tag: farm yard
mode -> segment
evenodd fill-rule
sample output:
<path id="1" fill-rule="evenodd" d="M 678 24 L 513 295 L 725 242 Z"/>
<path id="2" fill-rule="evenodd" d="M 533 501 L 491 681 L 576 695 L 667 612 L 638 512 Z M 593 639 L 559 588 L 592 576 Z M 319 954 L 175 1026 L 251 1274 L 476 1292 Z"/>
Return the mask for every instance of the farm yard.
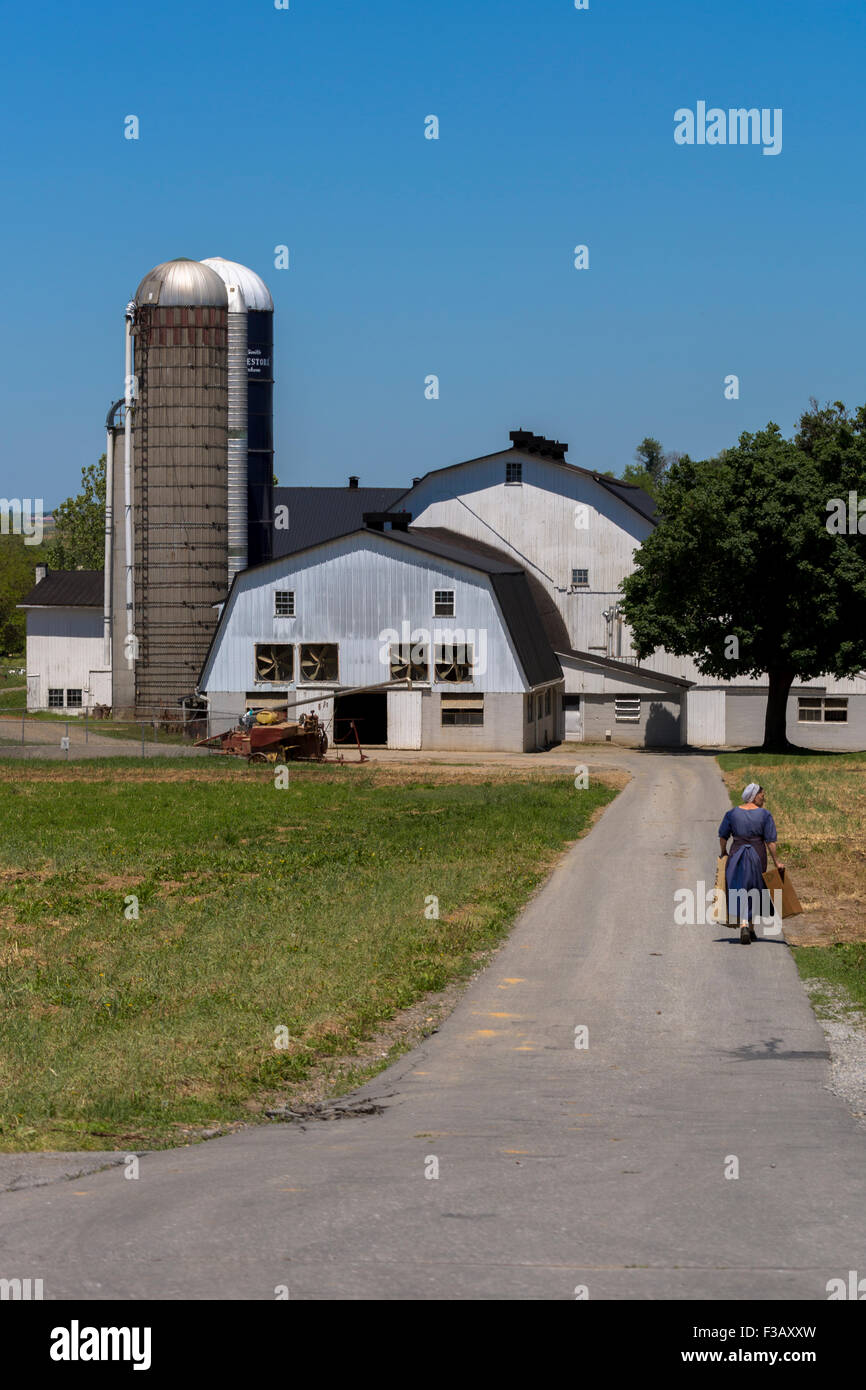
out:
<path id="1" fill-rule="evenodd" d="M 270 772 L 224 760 L 139 762 L 115 758 L 109 763 L 0 765 L 4 814 L 0 837 L 1 1149 L 14 1150 L 161 1147 L 260 1117 L 271 1103 L 316 1098 L 348 1089 L 436 1023 L 438 1004 L 424 1001 L 478 970 L 565 845 L 582 835 L 617 790 L 599 778 L 579 792 L 565 769 L 533 776 L 511 770 L 458 768 L 392 769 L 293 768 L 288 789 L 276 790 Z"/>

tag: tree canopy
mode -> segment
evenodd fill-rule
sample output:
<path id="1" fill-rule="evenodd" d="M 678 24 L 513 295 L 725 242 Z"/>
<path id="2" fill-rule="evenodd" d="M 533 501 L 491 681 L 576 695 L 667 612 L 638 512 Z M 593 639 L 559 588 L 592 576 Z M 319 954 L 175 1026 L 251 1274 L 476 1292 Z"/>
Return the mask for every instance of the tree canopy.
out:
<path id="1" fill-rule="evenodd" d="M 24 652 L 26 633 L 26 616 L 23 610 L 19 610 L 16 606 L 34 585 L 36 565 L 46 563 L 44 547 L 25 544 L 24 537 L 16 534 L 0 535 L 0 655 L 16 655 Z"/>
<path id="2" fill-rule="evenodd" d="M 834 533 L 826 525 L 831 502 L 857 490 L 866 497 L 866 406 L 851 416 L 841 403 L 820 409 L 815 402 L 802 418 L 796 440 L 786 440 L 773 422 L 757 434 L 743 433 L 737 445 L 716 458 L 696 463 L 685 456 L 672 463 L 658 492 L 659 524 L 634 555 L 636 570 L 623 581 L 623 609 L 637 654 L 643 659 L 660 646 L 677 655 L 691 655 L 702 673 L 723 679 L 768 676 L 769 688 L 764 747 L 787 747 L 785 717 L 791 683 L 828 674 L 847 677 L 866 667 L 866 534 Z"/>
<path id="3" fill-rule="evenodd" d="M 104 453 L 97 463 L 82 468 L 82 488 L 77 496 L 70 497 L 53 510 L 55 533 L 48 547 L 48 564 L 51 569 L 60 570 L 86 569 L 99 570 L 104 567 L 106 458 Z"/>
<path id="4" fill-rule="evenodd" d="M 658 501 L 659 489 L 671 464 L 677 461 L 681 456 L 676 453 L 665 453 L 659 440 L 646 436 L 636 448 L 634 461 L 627 465 L 620 476 L 620 480 L 639 486 L 653 498 Z"/>

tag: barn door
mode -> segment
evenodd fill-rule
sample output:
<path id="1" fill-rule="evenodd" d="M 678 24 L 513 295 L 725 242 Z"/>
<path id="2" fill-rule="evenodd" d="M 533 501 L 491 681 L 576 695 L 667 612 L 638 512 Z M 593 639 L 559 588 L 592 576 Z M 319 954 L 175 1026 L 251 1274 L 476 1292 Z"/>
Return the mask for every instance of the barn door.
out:
<path id="1" fill-rule="evenodd" d="M 564 693 L 563 698 L 564 728 L 564 740 L 569 741 L 584 741 L 581 699 L 580 694 L 572 694 Z"/>
<path id="2" fill-rule="evenodd" d="M 422 702 L 422 692 L 413 690 L 401 690 L 387 692 L 387 747 L 398 749 L 421 749 Z"/>
<path id="3" fill-rule="evenodd" d="M 725 690 L 711 690 L 697 688 L 687 692 L 687 743 L 696 747 L 711 747 L 724 746 L 726 741 Z"/>

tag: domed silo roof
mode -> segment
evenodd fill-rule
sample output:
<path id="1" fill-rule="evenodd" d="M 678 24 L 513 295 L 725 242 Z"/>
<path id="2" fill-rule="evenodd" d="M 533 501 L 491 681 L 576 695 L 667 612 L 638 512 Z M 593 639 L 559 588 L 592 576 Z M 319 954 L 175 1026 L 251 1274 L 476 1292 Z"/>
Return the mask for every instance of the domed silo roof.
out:
<path id="1" fill-rule="evenodd" d="M 211 257 L 202 261 L 203 265 L 212 269 L 223 281 L 228 291 L 229 310 L 242 313 L 244 307 L 250 311 L 261 311 L 272 312 L 274 307 L 271 295 L 263 280 L 252 270 L 240 264 L 221 257 Z M 244 305 L 235 308 L 234 304 L 238 291 L 243 295 Z"/>
<path id="2" fill-rule="evenodd" d="M 228 298 L 223 279 L 211 269 L 200 262 L 190 259 L 182 258 L 160 264 L 148 273 L 141 282 L 134 297 L 139 306 L 151 305 L 170 306 L 227 306 Z"/>

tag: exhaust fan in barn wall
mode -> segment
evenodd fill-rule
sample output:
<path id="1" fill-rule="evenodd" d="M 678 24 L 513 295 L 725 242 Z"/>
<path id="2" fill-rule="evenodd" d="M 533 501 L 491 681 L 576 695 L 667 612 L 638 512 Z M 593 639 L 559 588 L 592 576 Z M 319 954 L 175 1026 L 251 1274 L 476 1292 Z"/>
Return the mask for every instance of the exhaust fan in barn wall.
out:
<path id="1" fill-rule="evenodd" d="M 300 669 L 302 679 L 307 682 L 330 682 L 338 680 L 338 649 L 336 644 L 302 644 L 300 651 Z"/>
<path id="2" fill-rule="evenodd" d="M 439 648 L 436 654 L 435 673 L 437 681 L 459 683 L 472 681 L 473 653 L 471 646 L 459 645 Z"/>
<path id="3" fill-rule="evenodd" d="M 429 677 L 429 667 L 426 648 L 407 644 L 390 646 L 390 678 L 395 681 L 413 681 L 426 682 Z"/>
<path id="4" fill-rule="evenodd" d="M 256 680 L 275 683 L 291 682 L 293 678 L 293 647 L 289 644 L 257 644 L 255 650 L 255 658 Z"/>

